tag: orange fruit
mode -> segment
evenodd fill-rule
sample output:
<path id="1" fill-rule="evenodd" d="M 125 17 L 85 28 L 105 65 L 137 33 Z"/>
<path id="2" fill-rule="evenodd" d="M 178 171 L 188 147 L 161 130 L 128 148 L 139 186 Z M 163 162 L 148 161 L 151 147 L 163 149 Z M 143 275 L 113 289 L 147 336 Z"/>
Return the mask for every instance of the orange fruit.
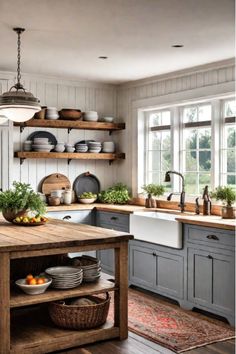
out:
<path id="1" fill-rule="evenodd" d="M 43 278 L 38 278 L 37 281 L 37 285 L 44 284 L 45 283 L 45 279 Z"/>
<path id="2" fill-rule="evenodd" d="M 30 284 L 31 279 L 33 279 L 34 278 L 32 274 L 28 274 L 26 277 L 26 283 L 29 284 Z"/>
<path id="3" fill-rule="evenodd" d="M 29 285 L 37 285 L 37 280 L 34 278 L 33 278 L 29 281 Z"/>

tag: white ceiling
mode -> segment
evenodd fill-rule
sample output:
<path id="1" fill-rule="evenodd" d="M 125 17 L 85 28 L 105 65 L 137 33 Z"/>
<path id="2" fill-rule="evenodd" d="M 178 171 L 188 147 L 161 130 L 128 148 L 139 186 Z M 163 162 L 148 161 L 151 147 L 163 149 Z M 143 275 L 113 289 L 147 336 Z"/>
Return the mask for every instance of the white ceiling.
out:
<path id="1" fill-rule="evenodd" d="M 118 84 L 129 81 L 166 73 L 173 71 L 229 58 L 234 57 L 234 0 L 0 0 L 0 70 L 7 71 L 16 71 L 16 35 L 11 29 L 16 26 L 27 28 L 22 37 L 22 71 L 25 72 L 77 79 L 99 81 Z M 172 48 L 172 44 L 183 44 L 185 48 Z M 109 56 L 107 60 L 98 59 L 99 56 Z"/>

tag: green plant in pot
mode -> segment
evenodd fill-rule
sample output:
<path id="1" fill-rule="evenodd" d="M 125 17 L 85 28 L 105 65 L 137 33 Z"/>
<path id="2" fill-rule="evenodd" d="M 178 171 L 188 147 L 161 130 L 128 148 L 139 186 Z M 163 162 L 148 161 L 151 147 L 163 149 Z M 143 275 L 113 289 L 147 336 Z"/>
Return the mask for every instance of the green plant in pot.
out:
<path id="1" fill-rule="evenodd" d="M 35 213 L 35 215 L 44 214 L 46 211 L 46 204 L 43 202 L 38 194 L 34 192 L 29 184 L 18 182 L 13 182 L 13 188 L 0 193 L 0 209 L 4 217 L 7 221 L 11 222 L 17 217 L 21 216 L 26 215 L 29 211 Z"/>
<path id="2" fill-rule="evenodd" d="M 153 207 L 153 208 L 157 206 L 156 204 L 156 200 L 152 197 L 158 197 L 164 194 L 165 190 L 164 186 L 152 183 L 150 184 L 144 185 L 142 188 L 147 195 L 147 197 L 145 201 L 145 207 L 149 208 Z"/>
<path id="3" fill-rule="evenodd" d="M 235 218 L 235 207 L 231 204 L 234 204 L 236 199 L 236 193 L 234 189 L 232 187 L 228 186 L 219 186 L 212 192 L 211 193 L 211 197 L 217 199 L 215 200 L 220 200 L 223 202 L 222 211 L 222 218 L 232 219 Z"/>

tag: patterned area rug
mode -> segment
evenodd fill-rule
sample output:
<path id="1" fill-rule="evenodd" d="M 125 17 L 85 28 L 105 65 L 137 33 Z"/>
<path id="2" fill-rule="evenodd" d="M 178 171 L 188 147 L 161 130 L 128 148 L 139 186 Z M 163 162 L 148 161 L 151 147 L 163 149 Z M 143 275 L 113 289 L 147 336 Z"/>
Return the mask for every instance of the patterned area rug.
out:
<path id="1" fill-rule="evenodd" d="M 181 309 L 178 305 L 171 304 L 167 302 L 133 289 L 129 289 L 128 311 L 129 317 L 128 322 L 129 330 L 137 334 L 178 353 L 220 341 L 230 339 L 235 337 L 235 333 L 234 328 L 220 321 L 189 311 Z M 113 319 L 113 306 L 110 307 L 108 319 Z"/>

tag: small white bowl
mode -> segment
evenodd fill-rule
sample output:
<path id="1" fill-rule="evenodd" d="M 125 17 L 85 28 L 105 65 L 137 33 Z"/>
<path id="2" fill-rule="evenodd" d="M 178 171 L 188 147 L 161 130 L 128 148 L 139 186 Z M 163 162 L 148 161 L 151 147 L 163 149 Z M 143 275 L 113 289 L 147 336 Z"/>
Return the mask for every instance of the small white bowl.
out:
<path id="1" fill-rule="evenodd" d="M 20 279 L 15 282 L 16 285 L 21 288 L 21 290 L 27 294 L 32 295 L 36 295 L 44 293 L 49 286 L 51 284 L 52 280 L 51 278 L 47 278 L 48 281 L 46 283 L 37 285 L 30 285 L 26 284 L 26 280 L 24 279 Z"/>
<path id="2" fill-rule="evenodd" d="M 90 204 L 94 203 L 97 199 L 98 198 L 78 198 L 78 201 L 81 203 L 86 204 Z"/>
<path id="3" fill-rule="evenodd" d="M 113 122 L 114 120 L 114 118 L 112 117 L 105 117 L 103 118 L 105 122 Z"/>
<path id="4" fill-rule="evenodd" d="M 72 153 L 76 150 L 75 149 L 74 147 L 66 147 L 66 152 Z"/>

